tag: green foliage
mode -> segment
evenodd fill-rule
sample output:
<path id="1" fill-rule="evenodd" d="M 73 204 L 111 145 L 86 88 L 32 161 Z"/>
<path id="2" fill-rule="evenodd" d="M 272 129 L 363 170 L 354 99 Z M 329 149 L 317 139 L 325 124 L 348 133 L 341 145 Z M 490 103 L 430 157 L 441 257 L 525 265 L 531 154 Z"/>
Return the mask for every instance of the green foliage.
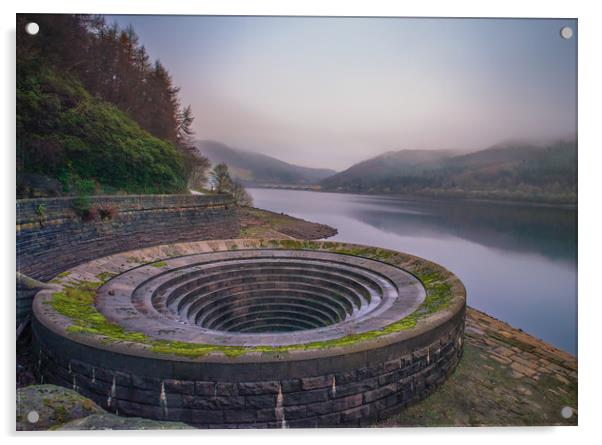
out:
<path id="1" fill-rule="evenodd" d="M 42 174 L 58 178 L 62 183 L 65 192 L 76 194 L 81 198 L 77 205 L 83 211 L 90 206 L 83 197 L 95 193 L 98 184 L 131 193 L 172 193 L 186 190 L 186 181 L 182 155 L 171 144 L 153 137 L 113 105 L 91 96 L 82 86 L 80 82 L 51 68 L 40 66 L 34 62 L 22 61 L 17 84 L 17 147 L 18 171 Z"/>
<path id="2" fill-rule="evenodd" d="M 38 216 L 38 221 L 39 223 L 42 228 L 46 220 L 46 208 L 43 204 L 39 204 L 36 209 L 36 213 Z"/>
<path id="3" fill-rule="evenodd" d="M 210 181 L 215 192 L 220 193 L 228 193 L 232 195 L 237 205 L 249 207 L 253 205 L 253 200 L 250 194 L 246 190 L 244 186 L 238 181 L 234 181 L 231 177 L 228 166 L 224 163 L 219 163 L 210 171 Z"/>

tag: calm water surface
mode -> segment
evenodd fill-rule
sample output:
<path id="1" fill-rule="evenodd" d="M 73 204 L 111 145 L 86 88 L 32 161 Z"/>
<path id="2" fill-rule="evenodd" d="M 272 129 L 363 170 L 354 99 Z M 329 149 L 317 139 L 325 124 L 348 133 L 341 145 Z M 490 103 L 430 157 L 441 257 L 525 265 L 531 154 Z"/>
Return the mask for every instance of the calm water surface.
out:
<path id="1" fill-rule="evenodd" d="M 331 225 L 339 230 L 339 234 L 330 239 L 378 246 L 411 253 L 439 263 L 457 274 L 465 284 L 468 294 L 468 304 L 571 353 L 576 354 L 577 348 L 577 210 L 490 203 L 415 201 L 385 196 L 373 196 L 270 189 L 249 189 L 257 207 Z"/>

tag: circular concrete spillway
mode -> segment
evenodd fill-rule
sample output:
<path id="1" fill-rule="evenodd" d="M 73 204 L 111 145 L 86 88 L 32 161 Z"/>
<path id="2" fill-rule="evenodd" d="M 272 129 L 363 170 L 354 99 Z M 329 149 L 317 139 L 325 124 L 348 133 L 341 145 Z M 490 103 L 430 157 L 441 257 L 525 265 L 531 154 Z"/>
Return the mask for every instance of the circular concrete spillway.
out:
<path id="1" fill-rule="evenodd" d="M 241 240 L 163 246 L 115 255 L 78 266 L 56 278 L 56 288 L 39 293 L 34 304 L 34 333 L 40 357 L 39 374 L 49 381 L 76 388 L 107 408 L 122 414 L 183 421 L 202 427 L 308 426 L 360 424 L 382 417 L 429 393 L 451 372 L 461 354 L 466 291 L 454 275 L 433 263 L 398 252 L 341 243 Z"/>
<path id="2" fill-rule="evenodd" d="M 158 268 L 155 263 L 134 268 L 112 279 L 98 291 L 96 302 L 97 309 L 110 320 L 129 330 L 168 340 L 201 342 L 216 345 L 240 345 L 282 346 L 334 339 L 350 332 L 358 334 L 383 327 L 414 311 L 425 298 L 424 288 L 414 276 L 398 268 L 374 260 L 327 252 L 278 249 L 250 249 L 243 251 L 205 253 L 164 260 Z"/>

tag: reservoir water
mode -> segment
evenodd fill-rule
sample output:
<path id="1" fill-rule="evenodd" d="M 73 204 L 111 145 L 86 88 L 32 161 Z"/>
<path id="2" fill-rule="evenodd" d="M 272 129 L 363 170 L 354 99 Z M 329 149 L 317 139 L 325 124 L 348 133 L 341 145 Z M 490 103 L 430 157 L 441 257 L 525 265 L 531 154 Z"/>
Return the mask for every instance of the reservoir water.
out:
<path id="1" fill-rule="evenodd" d="M 514 204 L 455 201 L 408 200 L 395 197 L 252 188 L 250 192 L 254 199 L 254 206 L 333 226 L 339 230 L 338 235 L 329 239 L 372 245 L 404 251 L 439 263 L 459 276 L 467 288 L 468 304 L 573 354 L 577 353 L 577 209 L 571 209 Z"/>

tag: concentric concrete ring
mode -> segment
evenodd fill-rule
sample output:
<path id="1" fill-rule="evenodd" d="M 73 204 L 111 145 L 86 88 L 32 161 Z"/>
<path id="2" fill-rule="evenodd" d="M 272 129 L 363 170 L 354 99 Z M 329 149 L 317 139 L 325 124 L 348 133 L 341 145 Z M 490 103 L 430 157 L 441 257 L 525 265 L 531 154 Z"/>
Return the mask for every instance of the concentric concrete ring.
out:
<path id="1" fill-rule="evenodd" d="M 334 339 L 352 332 L 357 334 L 382 328 L 413 312 L 425 298 L 424 288 L 414 276 L 398 268 L 374 260 L 333 253 L 298 250 L 273 250 L 260 249 L 197 254 L 162 261 L 159 268 L 152 264 L 132 269 L 111 280 L 97 292 L 96 307 L 109 320 L 118 324 L 129 331 L 142 332 L 154 338 L 169 340 L 224 345 L 250 346 L 254 345 L 281 346 Z"/>
<path id="2" fill-rule="evenodd" d="M 452 371 L 461 355 L 466 297 L 463 285 L 451 272 L 431 262 L 401 252 L 342 243 L 244 239 L 167 245 L 117 254 L 77 266 L 54 278 L 54 288 L 41 291 L 34 301 L 33 339 L 38 356 L 37 372 L 42 380 L 74 388 L 109 410 L 120 414 L 186 422 L 199 427 L 300 427 L 360 425 L 386 417 L 432 392 Z"/>

